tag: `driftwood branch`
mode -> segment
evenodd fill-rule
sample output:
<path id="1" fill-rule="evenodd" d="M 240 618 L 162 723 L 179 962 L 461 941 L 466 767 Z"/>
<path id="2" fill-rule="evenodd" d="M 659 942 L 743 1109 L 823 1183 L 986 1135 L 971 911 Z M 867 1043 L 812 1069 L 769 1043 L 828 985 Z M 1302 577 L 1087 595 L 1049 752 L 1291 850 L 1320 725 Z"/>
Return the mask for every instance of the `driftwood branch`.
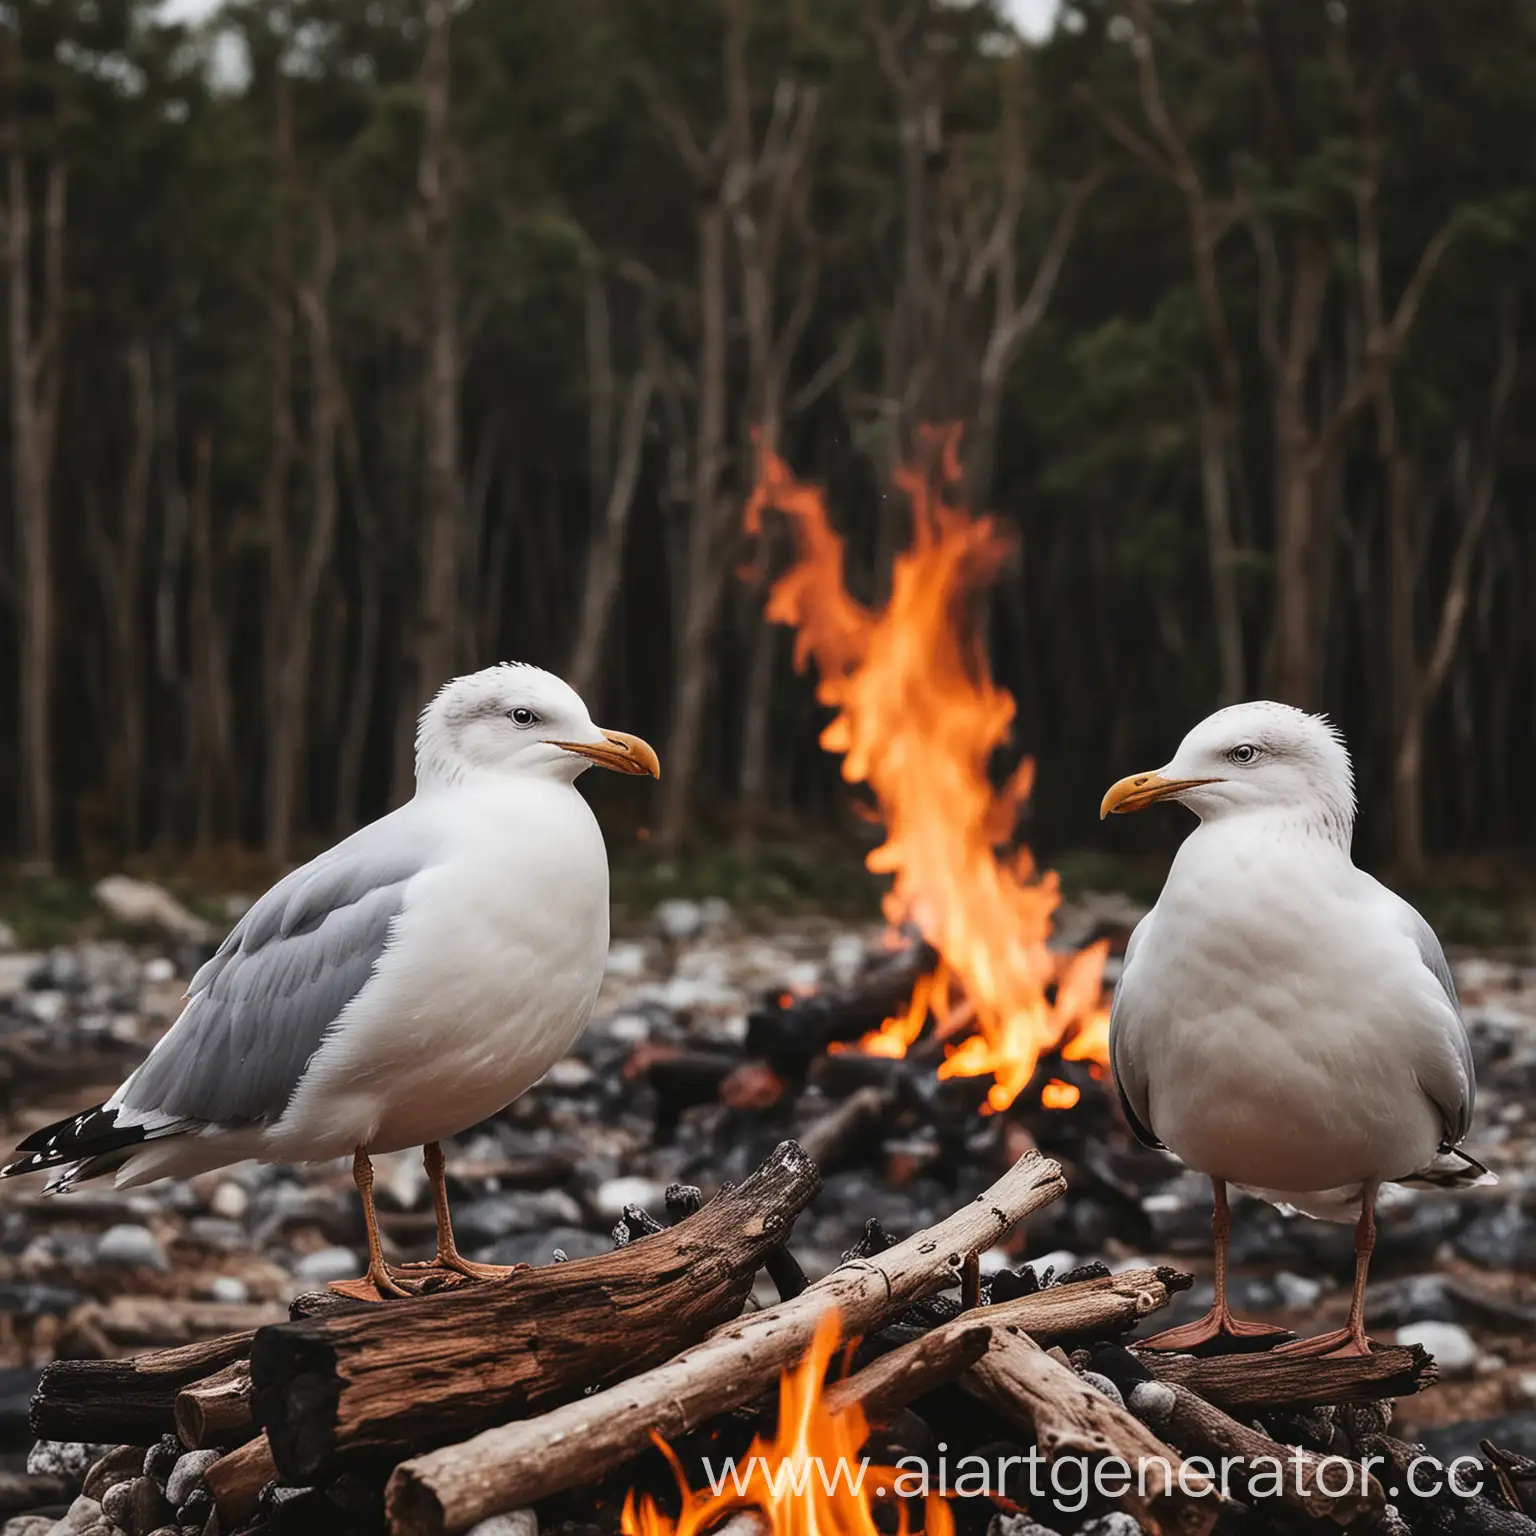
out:
<path id="1" fill-rule="evenodd" d="M 1345 1490 L 1334 1495 L 1323 1491 L 1318 1474 L 1324 1458 L 1298 1447 L 1285 1446 L 1233 1418 L 1184 1387 L 1174 1385 L 1174 1406 L 1160 1429 L 1181 1450 L 1206 1457 L 1220 1466 L 1226 1457 L 1242 1462 L 1252 1481 L 1248 1492 L 1254 1500 L 1276 1500 L 1287 1512 L 1309 1522 L 1329 1522 L 1345 1527 L 1382 1518 L 1386 1498 L 1374 1475 L 1362 1482 L 1361 1469 L 1356 1465 L 1347 1487 L 1336 1457 L 1323 1476 L 1323 1485 Z M 1309 1361 L 1313 1369 L 1321 1362 Z"/>
<path id="2" fill-rule="evenodd" d="M 522 1506 L 590 1479 L 594 1468 L 613 1469 L 649 1446 L 653 1432 L 675 1439 L 713 1416 L 750 1400 L 785 1367 L 801 1357 L 827 1311 L 837 1310 L 846 1334 L 865 1334 L 894 1319 L 912 1303 L 957 1283 L 967 1254 L 988 1248 L 1027 1216 L 1060 1196 L 1065 1186 L 1057 1164 L 1031 1152 L 976 1201 L 940 1224 L 872 1257 L 849 1261 L 794 1298 L 720 1327 L 706 1341 L 649 1371 L 537 1418 L 488 1431 L 462 1444 L 409 1460 L 397 1468 L 386 1489 L 386 1506 L 393 1530 L 406 1536 L 434 1536 L 463 1530 L 488 1515 Z"/>
<path id="3" fill-rule="evenodd" d="M 175 1429 L 175 1403 L 182 1390 L 248 1355 L 254 1333 L 247 1331 L 122 1360 L 55 1361 L 43 1369 L 31 1406 L 30 1428 L 41 1439 L 148 1445 Z"/>
<path id="4" fill-rule="evenodd" d="M 1184 1387 L 1222 1409 L 1234 1411 L 1258 1408 L 1300 1408 L 1412 1395 L 1435 1382 L 1437 1373 L 1433 1360 L 1421 1346 L 1384 1348 L 1360 1358 L 1299 1359 L 1278 1354 L 1229 1354 L 1202 1358 L 1186 1355 L 1139 1352 L 1136 1358 L 1156 1380 Z"/>
<path id="5" fill-rule="evenodd" d="M 818 1171 L 794 1143 L 785 1142 L 752 1176 L 676 1226 L 608 1254 L 527 1271 L 493 1284 L 260 1330 L 251 1357 L 255 1419 L 268 1433 L 276 1463 L 288 1480 L 304 1484 L 335 1471 L 348 1458 L 368 1459 L 438 1446 L 514 1416 L 540 1411 L 600 1385 L 658 1364 L 741 1310 L 766 1253 L 782 1244 L 796 1217 L 821 1187 Z"/>
<path id="6" fill-rule="evenodd" d="M 823 1408 L 833 1415 L 858 1404 L 871 1424 L 886 1422 L 921 1395 L 954 1378 L 985 1355 L 993 1336 L 990 1326 L 965 1316 L 895 1349 L 828 1388 L 823 1395 Z"/>
<path id="7" fill-rule="evenodd" d="M 989 1352 L 959 1379 L 962 1387 L 1032 1433 L 1043 1459 L 1051 1463 L 1064 1456 L 1080 1457 L 1096 1465 L 1112 1461 L 1129 1472 L 1118 1502 L 1150 1529 L 1191 1536 L 1209 1531 L 1224 1507 L 1208 1479 L 1131 1414 L 1093 1388 L 1021 1330 L 996 1328 Z"/>
<path id="8" fill-rule="evenodd" d="M 176 1432 L 189 1450 L 242 1443 L 256 1434 L 251 1405 L 252 1387 L 249 1363 L 242 1359 L 179 1392 L 174 1405 Z"/>
<path id="9" fill-rule="evenodd" d="M 213 1497 L 222 1530 L 231 1530 L 249 1521 L 256 1512 L 261 1491 L 278 1476 L 266 1435 L 261 1435 L 212 1463 L 204 1475 L 206 1484 Z"/>

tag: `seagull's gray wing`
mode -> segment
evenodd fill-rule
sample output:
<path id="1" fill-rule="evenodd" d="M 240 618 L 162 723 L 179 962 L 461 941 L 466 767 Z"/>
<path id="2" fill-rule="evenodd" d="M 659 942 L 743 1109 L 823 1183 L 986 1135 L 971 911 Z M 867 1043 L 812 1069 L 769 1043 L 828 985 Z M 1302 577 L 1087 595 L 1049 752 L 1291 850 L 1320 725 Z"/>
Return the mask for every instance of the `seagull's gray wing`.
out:
<path id="1" fill-rule="evenodd" d="M 397 811 L 285 877 L 255 904 L 192 981 L 181 1017 L 109 1104 L 124 1118 L 237 1125 L 272 1122 L 284 1112 L 309 1062 L 336 1019 L 367 982 L 390 937 L 408 883 L 427 863 L 425 841 Z"/>
<path id="2" fill-rule="evenodd" d="M 1133 1013 L 1132 990 L 1126 983 L 1132 960 L 1139 943 L 1146 934 L 1155 911 L 1155 906 L 1137 925 L 1130 936 L 1123 959 L 1120 980 L 1116 987 L 1112 1004 L 1109 1038 L 1109 1052 L 1112 1075 L 1127 1122 L 1139 1141 L 1152 1148 L 1165 1147 L 1147 1125 L 1149 1115 L 1147 1085 L 1134 1051 L 1127 1047 Z"/>
<path id="3" fill-rule="evenodd" d="M 1470 1039 L 1461 1014 L 1454 981 L 1444 951 L 1432 927 L 1412 905 L 1394 895 L 1396 917 L 1401 928 L 1415 943 L 1421 961 L 1439 983 L 1449 1004 L 1454 1023 L 1447 1031 L 1451 1052 L 1449 1057 L 1430 1061 L 1420 1071 L 1421 1086 L 1443 1116 L 1447 1148 L 1455 1147 L 1470 1131 L 1475 1101 L 1475 1069 Z"/>

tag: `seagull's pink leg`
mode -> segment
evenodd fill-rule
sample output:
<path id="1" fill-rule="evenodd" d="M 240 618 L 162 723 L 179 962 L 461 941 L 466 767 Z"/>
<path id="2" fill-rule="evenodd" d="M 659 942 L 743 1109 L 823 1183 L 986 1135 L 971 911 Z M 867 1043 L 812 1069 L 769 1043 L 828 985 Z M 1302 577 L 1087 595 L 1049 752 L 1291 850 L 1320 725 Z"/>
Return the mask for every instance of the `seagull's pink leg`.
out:
<path id="1" fill-rule="evenodd" d="M 1369 1180 L 1362 1188 L 1362 1207 L 1355 1234 L 1356 1265 L 1348 1327 L 1282 1346 L 1275 1352 L 1298 1357 L 1329 1357 L 1342 1358 L 1370 1355 L 1373 1346 L 1366 1334 L 1364 1323 L 1364 1303 L 1370 1261 L 1376 1237 L 1374 1210 L 1379 1184 Z"/>
<path id="2" fill-rule="evenodd" d="M 384 1258 L 373 1197 L 374 1173 L 366 1148 L 359 1146 L 355 1151 L 353 1171 L 355 1184 L 362 1199 L 369 1257 L 368 1275 L 356 1281 L 334 1282 L 328 1288 L 336 1293 L 368 1300 L 370 1288 L 381 1297 L 402 1297 L 409 1294 L 392 1279 Z"/>
<path id="3" fill-rule="evenodd" d="M 1231 1223 L 1225 1181 L 1213 1177 L 1214 1300 L 1206 1316 L 1192 1323 L 1166 1330 L 1142 1342 L 1140 1347 L 1161 1351 L 1187 1351 L 1221 1337 L 1248 1340 L 1291 1337 L 1289 1330 L 1266 1324 L 1235 1319 L 1229 1309 L 1227 1299 L 1228 1249 Z"/>
<path id="4" fill-rule="evenodd" d="M 435 1266 L 475 1279 L 492 1280 L 504 1278 L 528 1265 L 504 1266 L 480 1264 L 467 1260 L 458 1252 L 453 1233 L 445 1177 L 445 1161 L 439 1142 L 424 1145 L 423 1162 L 432 1185 L 438 1242 Z"/>

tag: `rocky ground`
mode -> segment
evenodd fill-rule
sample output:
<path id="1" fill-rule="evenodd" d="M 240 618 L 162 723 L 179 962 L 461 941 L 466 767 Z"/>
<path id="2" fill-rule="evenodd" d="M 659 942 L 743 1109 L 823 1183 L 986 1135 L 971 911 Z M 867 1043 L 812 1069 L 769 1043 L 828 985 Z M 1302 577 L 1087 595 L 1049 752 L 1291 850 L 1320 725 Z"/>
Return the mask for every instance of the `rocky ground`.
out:
<path id="1" fill-rule="evenodd" d="M 448 1166 L 460 1247 L 480 1261 L 543 1263 L 607 1249 L 627 1206 L 662 1208 L 664 1187 L 677 1180 L 711 1189 L 755 1166 L 768 1146 L 834 1107 L 847 1084 L 816 1082 L 778 1098 L 725 1087 L 694 1106 L 662 1112 L 645 1063 L 671 1051 L 744 1052 L 750 1011 L 765 994 L 847 983 L 867 962 L 879 933 L 805 920 L 767 934 L 742 932 L 723 903 L 671 902 L 659 908 L 648 931 L 616 939 L 596 1019 L 573 1053 L 505 1114 L 459 1138 Z M 246 1166 L 135 1192 L 89 1186 L 62 1198 L 42 1198 L 33 1179 L 0 1188 L 0 1448 L 12 1469 L 27 1461 L 26 1404 L 39 1367 L 54 1357 L 118 1355 L 281 1319 L 292 1296 L 363 1270 L 361 1225 L 347 1164 L 300 1169 Z M 1455 961 L 1482 1084 L 1472 1148 L 1500 1174 L 1500 1186 L 1457 1198 L 1404 1192 L 1384 1202 L 1370 1317 L 1375 1333 L 1425 1344 L 1441 1363 L 1442 1386 L 1401 1405 L 1398 1424 L 1449 1456 L 1491 1432 L 1505 1448 L 1536 1454 L 1536 965 L 1474 954 Z M 1164 1156 L 1139 1149 L 1117 1126 L 1103 1085 L 1089 1083 L 1077 1109 L 981 1117 L 965 1093 L 917 1089 L 828 1175 L 824 1192 L 797 1225 L 790 1249 L 812 1277 L 834 1265 L 872 1217 L 897 1236 L 934 1222 L 988 1183 L 1012 1152 L 1033 1140 L 1064 1161 L 1072 1191 L 994 1260 L 1066 1269 L 1095 1257 L 1115 1268 L 1163 1259 L 1208 1273 L 1209 1188 Z M 0 1126 L 9 1144 L 38 1125 L 106 1096 L 170 1021 L 201 947 L 189 939 L 137 944 L 95 942 L 45 953 L 0 953 Z M 1236 1301 L 1243 1310 L 1307 1333 L 1342 1320 L 1353 1253 L 1349 1229 L 1283 1217 L 1248 1201 L 1235 1208 Z M 425 1177 L 414 1152 L 378 1158 L 378 1195 L 386 1237 L 402 1260 L 430 1255 L 433 1225 Z M 1062 913 L 1066 939 L 1124 930 L 1136 915 L 1121 898 L 1101 898 Z M 1210 1291 L 1195 1287 L 1172 1319 L 1202 1311 Z M 77 1453 L 38 1448 L 35 1465 Z"/>

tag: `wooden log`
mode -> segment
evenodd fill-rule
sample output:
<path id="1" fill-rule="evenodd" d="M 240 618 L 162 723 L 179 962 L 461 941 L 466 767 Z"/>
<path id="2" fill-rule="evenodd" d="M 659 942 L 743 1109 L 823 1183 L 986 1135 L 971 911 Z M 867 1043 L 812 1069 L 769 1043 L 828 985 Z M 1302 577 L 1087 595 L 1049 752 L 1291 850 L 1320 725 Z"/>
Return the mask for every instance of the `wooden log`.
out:
<path id="1" fill-rule="evenodd" d="M 1412 1395 L 1434 1383 L 1438 1374 L 1433 1360 L 1421 1346 L 1380 1348 L 1366 1357 L 1302 1359 L 1266 1352 L 1235 1353 L 1205 1357 L 1134 1350 L 1135 1357 L 1156 1380 L 1183 1386 L 1222 1409 L 1233 1411 L 1261 1408 L 1302 1408 Z"/>
<path id="2" fill-rule="evenodd" d="M 247 1331 L 120 1360 L 59 1360 L 44 1367 L 31 1407 L 30 1428 L 38 1438 L 105 1444 L 117 1443 L 151 1445 L 163 1435 L 175 1431 L 174 1406 L 181 1390 L 248 1355 L 254 1333 Z"/>
<path id="3" fill-rule="evenodd" d="M 719 1327 L 707 1340 L 648 1371 L 535 1418 L 484 1432 L 471 1440 L 401 1463 L 386 1486 L 386 1511 L 396 1536 L 437 1536 L 466 1529 L 476 1521 L 608 1474 L 651 1444 L 652 1431 L 673 1439 L 752 1399 L 804 1353 L 825 1313 L 836 1309 L 846 1335 L 864 1334 L 895 1318 L 915 1301 L 957 1283 L 967 1254 L 989 1248 L 1028 1215 L 1060 1196 L 1065 1187 L 1056 1164 L 1032 1151 L 975 1201 L 939 1224 L 871 1257 L 849 1261 L 793 1298 Z"/>
<path id="4" fill-rule="evenodd" d="M 745 1048 L 748 1055 L 766 1057 L 778 1067 L 800 1068 L 823 1053 L 831 1043 L 852 1041 L 877 1029 L 889 1017 L 905 1009 L 917 980 L 937 964 L 937 953 L 924 942 L 914 941 L 905 949 L 880 962 L 845 988 L 830 988 L 757 1010 L 749 1016 Z"/>
<path id="5" fill-rule="evenodd" d="M 1224 1505 L 1211 1481 L 1197 1468 L 1185 1465 L 1180 1455 L 1131 1414 L 1082 1380 L 1071 1368 L 1016 1327 L 995 1328 L 988 1353 L 958 1379 L 961 1387 L 1030 1432 L 1047 1464 L 1066 1456 L 1083 1459 L 1085 1472 L 1112 1461 L 1097 1487 L 1149 1529 L 1191 1536 L 1210 1531 Z"/>
<path id="6" fill-rule="evenodd" d="M 250 1368 L 247 1360 L 238 1360 L 211 1376 L 182 1389 L 175 1400 L 174 1419 L 178 1435 L 188 1449 L 235 1445 L 250 1439 L 257 1433 L 252 1413 Z"/>
<path id="7" fill-rule="evenodd" d="M 1257 1429 L 1237 1421 L 1184 1386 L 1168 1383 L 1174 1402 L 1159 1429 L 1180 1450 L 1247 1474 L 1247 1497 L 1262 1509 L 1272 1498 L 1290 1515 L 1312 1524 L 1352 1527 L 1357 1523 L 1372 1529 L 1384 1516 L 1386 1497 L 1375 1475 L 1364 1475 L 1360 1463 L 1336 1456 L 1324 1457 L 1298 1447 L 1282 1445 Z M 1322 1362 L 1314 1360 L 1306 1363 L 1314 1367 Z"/>
<path id="8" fill-rule="evenodd" d="M 1029 1295 L 978 1309 L 969 1315 L 1017 1327 L 1041 1343 L 1057 1344 L 1079 1339 L 1102 1340 L 1132 1328 L 1145 1317 L 1167 1305 L 1171 1296 L 1190 1287 L 1192 1276 L 1166 1266 L 1130 1270 L 1063 1285 L 1055 1285 Z"/>
<path id="9" fill-rule="evenodd" d="M 864 1085 L 807 1127 L 800 1139 L 802 1147 L 825 1174 L 835 1169 L 867 1139 L 873 1138 L 888 1121 L 895 1102 L 895 1095 L 890 1090 Z"/>
<path id="10" fill-rule="evenodd" d="M 260 1492 L 278 1476 L 266 1435 L 260 1435 L 211 1463 L 203 1477 L 213 1498 L 222 1530 L 231 1530 L 246 1523 L 256 1514 Z"/>
<path id="11" fill-rule="evenodd" d="M 267 1430 L 275 1460 L 286 1481 L 305 1485 L 338 1471 L 348 1460 L 370 1463 L 414 1449 L 436 1447 L 513 1416 L 540 1410 L 659 1363 L 741 1310 L 765 1255 L 784 1241 L 795 1218 L 820 1188 L 819 1172 L 794 1143 L 785 1142 L 752 1176 L 677 1225 L 603 1255 L 520 1272 L 505 1280 L 439 1296 L 397 1301 L 355 1313 L 314 1318 L 259 1331 L 251 1353 L 255 1421 Z"/>
<path id="12" fill-rule="evenodd" d="M 858 1403 L 870 1424 L 885 1423 L 921 1395 L 954 1378 L 986 1353 L 992 1338 L 991 1326 L 962 1317 L 895 1349 L 826 1389 L 822 1401 L 827 1411 L 836 1415 Z"/>

